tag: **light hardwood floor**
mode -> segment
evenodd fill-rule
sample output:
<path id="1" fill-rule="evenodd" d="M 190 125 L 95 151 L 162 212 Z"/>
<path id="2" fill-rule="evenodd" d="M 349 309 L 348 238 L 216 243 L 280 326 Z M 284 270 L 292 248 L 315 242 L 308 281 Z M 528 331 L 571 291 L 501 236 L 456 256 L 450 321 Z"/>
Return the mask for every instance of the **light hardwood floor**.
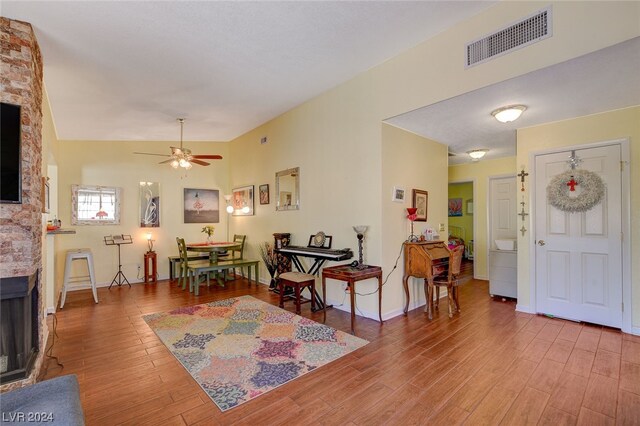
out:
<path id="1" fill-rule="evenodd" d="M 227 289 L 203 287 L 198 298 L 164 280 L 156 285 L 135 284 L 132 288 L 99 289 L 100 304 L 93 304 L 90 291 L 69 292 L 64 309 L 57 312 L 57 338 L 53 352 L 65 366 L 62 371 L 51 361 L 45 377 L 77 373 L 87 425 L 127 425 L 330 424 L 343 425 L 406 424 L 552 424 L 640 424 L 640 337 L 623 334 L 615 330 L 515 312 L 513 302 L 492 301 L 488 295 L 487 282 L 473 280 L 463 287 L 460 296 L 462 312 L 449 320 L 445 303 L 430 322 L 420 308 L 385 322 L 383 326 L 372 320 L 357 317 L 356 334 L 372 342 L 359 350 L 223 414 L 141 319 L 141 315 L 247 294 L 276 305 L 278 297 L 262 285 L 249 287 L 244 279 L 228 283 Z M 327 325 L 349 332 L 349 314 L 331 308 L 327 313 Z M 305 304 L 301 315 L 321 322 L 322 314 L 310 312 L 310 304 Z M 293 313 L 293 302 L 284 306 Z"/>

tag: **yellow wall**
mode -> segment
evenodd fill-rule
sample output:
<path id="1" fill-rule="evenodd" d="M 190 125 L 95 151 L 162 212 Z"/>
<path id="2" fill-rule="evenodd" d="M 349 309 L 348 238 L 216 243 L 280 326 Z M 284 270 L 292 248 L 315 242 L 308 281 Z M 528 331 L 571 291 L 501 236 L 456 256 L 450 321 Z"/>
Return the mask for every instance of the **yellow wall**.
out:
<path id="1" fill-rule="evenodd" d="M 44 292 L 45 307 L 49 308 L 55 306 L 57 299 L 58 291 L 61 285 L 61 282 L 56 290 L 54 261 L 55 253 L 55 237 L 46 234 L 46 222 L 54 217 L 57 207 L 57 167 L 55 158 L 59 146 L 54 123 L 47 92 L 43 88 L 42 114 L 43 112 L 42 135 L 42 176 L 49 178 L 49 199 L 50 213 L 42 215 L 43 224 L 42 229 L 43 234 L 42 239 L 42 250 L 43 268 L 42 275 L 44 282 L 42 287 Z"/>
<path id="2" fill-rule="evenodd" d="M 475 193 L 474 206 L 475 233 L 474 248 L 475 252 L 474 257 L 474 276 L 479 279 L 488 279 L 488 271 L 487 267 L 488 261 L 487 253 L 488 245 L 488 212 L 489 178 L 495 176 L 516 175 L 516 157 L 507 157 L 494 160 L 482 160 L 478 162 L 458 165 L 450 166 L 448 171 L 449 175 L 449 182 L 473 181 Z"/>
<path id="3" fill-rule="evenodd" d="M 203 241 L 206 236 L 200 232 L 204 224 L 183 224 L 183 188 L 219 189 L 221 198 L 220 209 L 220 223 L 213 224 L 216 228 L 213 240 L 226 240 L 226 215 L 223 195 L 229 191 L 228 181 L 229 165 L 227 143 L 185 142 L 195 153 L 221 154 L 225 159 L 213 161 L 208 167 L 194 166 L 184 177 L 184 172 L 174 170 L 167 164 L 158 164 L 161 157 L 134 155 L 134 151 L 164 153 L 169 151 L 169 142 L 133 142 L 59 141 L 58 170 L 59 206 L 57 214 L 64 228 L 75 229 L 76 235 L 56 235 L 57 243 L 57 281 L 62 282 L 66 249 L 90 247 L 93 252 L 97 283 L 109 284 L 118 269 L 117 249 L 113 246 L 105 246 L 103 236 L 115 234 L 131 234 L 134 244 L 121 246 L 123 271 L 129 281 L 137 281 L 137 264 L 143 265 L 143 255 L 147 251 L 146 232 L 150 230 L 155 241 L 154 248 L 158 258 L 158 271 L 161 278 L 168 277 L 168 256 L 177 254 L 176 237 L 180 236 L 189 241 Z M 71 184 L 110 186 L 122 187 L 121 225 L 71 226 Z M 160 228 L 140 228 L 139 223 L 139 185 L 141 181 L 159 182 L 161 195 L 160 206 Z"/>
<path id="4" fill-rule="evenodd" d="M 294 244 L 306 244 L 309 235 L 321 230 L 334 236 L 334 247 L 357 247 L 351 225 L 364 224 L 371 226 L 366 237 L 367 263 L 382 265 L 386 274 L 398 255 L 386 249 L 400 242 L 386 236 L 398 235 L 406 225 L 406 219 L 400 215 L 383 216 L 389 183 L 402 180 L 405 173 L 409 181 L 426 172 L 434 187 L 439 187 L 446 201 L 446 170 L 441 175 L 423 170 L 404 172 L 402 161 L 413 164 L 414 156 L 425 161 L 431 154 L 421 150 L 404 156 L 393 173 L 379 173 L 386 161 L 382 153 L 388 148 L 384 146 L 380 123 L 387 118 L 615 44 L 640 34 L 636 19 L 640 14 L 640 3 L 626 2 L 553 2 L 554 37 L 466 70 L 461 62 L 463 45 L 467 42 L 532 13 L 549 4 L 532 2 L 500 2 L 492 8 L 312 99 L 236 139 L 231 144 L 230 186 L 273 184 L 275 171 L 297 166 L 301 167 L 301 211 L 275 212 L 273 205 L 257 207 L 257 216 L 236 218 L 231 226 L 235 232 L 249 235 L 248 255 L 255 256 L 255 243 L 271 241 L 273 232 L 292 232 Z M 383 312 L 393 312 L 398 304 L 398 289 L 390 283 L 385 289 Z M 486 275 L 486 251 L 479 263 L 479 273 Z M 269 138 L 269 144 L 260 145 L 259 140 L 263 135 Z M 366 298 L 362 307 L 369 313 L 371 304 Z M 443 220 L 446 224 L 446 204 L 442 202 Z M 330 298 L 336 296 L 337 288 L 328 290 Z"/>
<path id="5" fill-rule="evenodd" d="M 518 147 L 517 164 L 526 164 L 530 174 L 529 181 L 534 179 L 532 175 L 533 168 L 532 163 L 534 153 L 560 147 L 593 143 L 623 138 L 630 138 L 630 158 L 626 159 L 630 162 L 631 172 L 630 186 L 631 200 L 631 259 L 637 259 L 640 252 L 640 106 L 615 111 L 518 130 Z M 530 278 L 534 265 L 530 265 L 530 255 L 531 233 L 526 233 L 524 237 L 518 234 L 518 305 L 525 309 L 535 309 L 530 296 L 531 286 Z M 632 262 L 632 267 L 633 327 L 640 327 L 640 262 Z M 528 189 L 524 194 L 530 205 L 532 196 Z M 532 229 L 531 216 L 529 216 L 528 229 Z"/>
<path id="6" fill-rule="evenodd" d="M 406 207 L 412 207 L 412 188 L 428 191 L 427 222 L 414 222 L 414 234 L 420 235 L 428 226 L 438 231 L 438 224 L 447 224 L 447 187 L 446 183 L 447 163 L 447 146 L 383 123 L 382 128 L 382 195 L 383 261 L 382 265 L 385 276 L 392 271 L 397 258 L 398 268 L 393 271 L 384 287 L 383 312 L 390 316 L 400 314 L 406 302 L 402 285 L 402 278 L 404 270 L 403 257 L 398 258 L 403 243 L 410 234 L 410 223 L 406 218 L 407 214 Z M 410 310 L 425 303 L 423 279 L 411 278 L 409 283 L 410 297 Z M 404 203 L 392 202 L 393 186 L 405 187 L 406 197 Z M 441 236 L 447 236 L 446 232 L 440 232 Z M 371 291 L 374 287 L 364 289 Z M 377 306 L 377 302 L 369 305 Z"/>
<path id="7" fill-rule="evenodd" d="M 248 234 L 248 256 L 256 257 L 256 243 L 272 240 L 272 232 L 292 232 L 294 244 L 306 244 L 309 235 L 321 230 L 334 236 L 333 247 L 357 247 L 353 224 L 369 225 L 365 245 L 367 263 L 383 265 L 385 274 L 390 272 L 397 256 L 397 248 L 406 235 L 407 219 L 400 213 L 403 206 L 389 201 L 391 186 L 401 184 L 409 190 L 414 186 L 429 190 L 429 220 L 446 223 L 446 156 L 441 156 L 442 146 L 428 142 L 422 143 L 380 124 L 387 118 L 609 46 L 639 35 L 640 2 L 553 2 L 553 37 L 475 67 L 465 69 L 462 62 L 464 44 L 550 4 L 533 2 L 499 2 L 492 8 L 312 99 L 225 145 L 213 145 L 228 150 L 228 159 L 206 169 L 194 169 L 187 179 L 179 180 L 173 171 L 153 164 L 149 158 L 133 156 L 130 152 L 158 147 L 166 148 L 166 144 L 136 143 L 60 142 L 60 216 L 65 225 L 69 224 L 70 183 L 113 185 L 125 187 L 124 222 L 121 227 L 79 228 L 76 237 L 60 238 L 66 247 L 96 246 L 101 258 L 99 281 L 110 280 L 116 269 L 115 250 L 101 245 L 103 236 L 109 233 L 132 233 L 137 244 L 123 248 L 126 274 L 132 277 L 145 249 L 141 230 L 137 226 L 137 181 L 142 180 L 160 181 L 164 200 L 171 197 L 180 202 L 182 186 L 195 186 L 221 189 L 267 183 L 271 185 L 271 204 L 262 206 L 256 203 L 256 216 L 231 218 L 231 233 Z M 275 172 L 292 167 L 301 167 L 301 211 L 275 212 L 274 196 Z M 163 224 L 159 231 L 159 258 L 163 259 L 173 248 L 175 235 L 197 238 L 198 226 L 181 224 L 181 214 L 165 213 L 166 202 L 163 206 Z M 385 287 L 384 312 L 395 313 L 402 300 L 398 283 L 401 265 Z M 367 314 L 377 310 L 372 297 L 363 297 L 360 305 Z M 328 290 L 330 299 L 339 296 L 339 287 Z M 486 275 L 486 252 L 478 266 Z M 268 136 L 269 143 L 260 146 L 261 136 Z M 161 275 L 166 275 L 166 263 L 161 260 Z M 396 147 L 393 140 L 404 141 Z M 478 179 L 478 187 L 487 183 Z M 433 210 L 437 204 L 442 210 Z"/>

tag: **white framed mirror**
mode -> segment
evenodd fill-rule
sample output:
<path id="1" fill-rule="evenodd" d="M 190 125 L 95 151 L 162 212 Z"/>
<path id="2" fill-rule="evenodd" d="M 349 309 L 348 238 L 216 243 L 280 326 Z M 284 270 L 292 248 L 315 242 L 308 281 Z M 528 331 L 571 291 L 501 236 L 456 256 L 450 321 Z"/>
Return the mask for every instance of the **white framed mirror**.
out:
<path id="1" fill-rule="evenodd" d="M 113 187 L 78 185 L 73 184 L 72 187 L 72 212 L 71 225 L 116 225 L 120 224 L 120 214 L 121 188 Z"/>
<path id="2" fill-rule="evenodd" d="M 276 211 L 298 210 L 300 205 L 299 188 L 300 169 L 298 167 L 280 171 L 276 173 Z"/>

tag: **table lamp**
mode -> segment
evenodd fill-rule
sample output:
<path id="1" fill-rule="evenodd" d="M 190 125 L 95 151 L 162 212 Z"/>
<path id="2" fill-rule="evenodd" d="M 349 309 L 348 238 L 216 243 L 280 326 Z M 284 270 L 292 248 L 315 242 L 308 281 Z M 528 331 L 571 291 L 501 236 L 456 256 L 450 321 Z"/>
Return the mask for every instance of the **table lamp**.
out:
<path id="1" fill-rule="evenodd" d="M 152 233 L 150 232 L 146 234 L 146 237 L 148 245 L 148 252 L 153 252 L 153 242 L 156 241 L 152 239 Z"/>
<path id="2" fill-rule="evenodd" d="M 359 255 L 357 269 L 365 269 L 368 267 L 363 262 L 363 243 L 364 233 L 367 231 L 368 227 L 367 225 L 356 225 L 358 226 L 353 226 L 353 230 L 356 232 L 358 241 L 358 247 Z"/>

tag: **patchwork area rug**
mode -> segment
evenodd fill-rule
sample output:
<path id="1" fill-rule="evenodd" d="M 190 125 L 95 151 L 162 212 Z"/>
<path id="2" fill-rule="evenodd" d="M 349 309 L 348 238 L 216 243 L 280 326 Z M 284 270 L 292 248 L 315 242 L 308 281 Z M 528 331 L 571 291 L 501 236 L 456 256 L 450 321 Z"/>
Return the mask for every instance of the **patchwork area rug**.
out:
<path id="1" fill-rule="evenodd" d="M 289 312 L 249 296 L 234 298 L 143 316 L 146 322 L 222 411 L 226 411 L 341 357 L 367 344 L 367 341 Z"/>

